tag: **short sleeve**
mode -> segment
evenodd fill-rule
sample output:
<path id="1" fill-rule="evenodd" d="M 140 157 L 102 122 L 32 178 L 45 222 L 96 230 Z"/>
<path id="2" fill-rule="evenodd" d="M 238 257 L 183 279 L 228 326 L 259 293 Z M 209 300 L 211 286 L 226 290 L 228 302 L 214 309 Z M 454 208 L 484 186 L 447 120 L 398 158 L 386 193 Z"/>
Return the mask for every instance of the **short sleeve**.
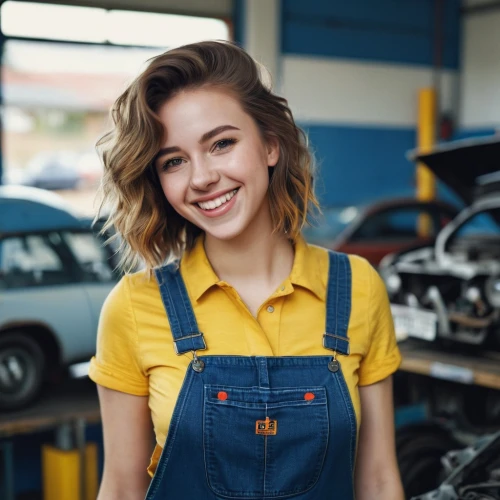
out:
<path id="1" fill-rule="evenodd" d="M 90 361 L 89 377 L 98 384 L 108 388 L 134 395 L 144 396 L 148 394 L 149 382 L 147 377 L 142 370 L 137 329 L 133 309 L 131 305 L 130 292 L 127 276 L 124 276 L 109 294 L 103 305 L 100 316 L 97 337 L 96 355 Z"/>
<path id="2" fill-rule="evenodd" d="M 374 268 L 370 264 L 369 269 L 370 296 L 368 308 L 368 326 L 370 339 L 368 349 L 360 364 L 359 373 L 359 385 L 361 386 L 373 384 L 382 380 L 394 373 L 398 368 L 401 362 L 401 355 L 396 340 L 395 331 L 387 292 L 384 284 L 381 278 Z"/>

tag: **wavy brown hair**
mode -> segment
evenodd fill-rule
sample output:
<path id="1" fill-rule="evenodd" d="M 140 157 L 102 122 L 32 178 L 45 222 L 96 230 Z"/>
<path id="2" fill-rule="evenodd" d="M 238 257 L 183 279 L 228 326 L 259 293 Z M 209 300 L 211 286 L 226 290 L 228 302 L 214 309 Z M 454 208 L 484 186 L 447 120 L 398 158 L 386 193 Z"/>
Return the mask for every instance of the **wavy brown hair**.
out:
<path id="1" fill-rule="evenodd" d="M 127 272 L 142 261 L 149 270 L 172 258 L 178 258 L 185 249 L 190 250 L 201 230 L 175 212 L 164 196 L 153 163 L 164 139 L 164 127 L 157 114 L 163 104 L 180 91 L 207 87 L 225 89 L 237 97 L 244 111 L 254 119 L 264 139 L 277 138 L 279 145 L 279 161 L 270 172 L 269 196 L 272 219 L 276 231 L 286 231 L 290 239 L 295 240 L 313 209 L 318 207 L 312 184 L 312 162 L 305 135 L 296 125 L 286 100 L 273 93 L 263 80 L 262 69 L 244 50 L 229 42 L 207 41 L 172 49 L 150 60 L 146 68 L 117 99 L 111 112 L 114 127 L 98 141 L 97 148 L 102 157 L 104 170 L 101 192 L 103 203 L 111 213 L 103 230 L 113 227 L 121 241 L 121 265 Z"/>

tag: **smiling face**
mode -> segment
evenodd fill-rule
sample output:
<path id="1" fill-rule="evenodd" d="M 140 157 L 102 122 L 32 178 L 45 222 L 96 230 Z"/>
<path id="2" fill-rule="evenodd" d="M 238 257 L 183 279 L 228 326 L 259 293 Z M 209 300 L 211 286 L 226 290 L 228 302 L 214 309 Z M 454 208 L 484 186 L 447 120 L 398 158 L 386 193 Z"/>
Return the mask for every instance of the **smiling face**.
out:
<path id="1" fill-rule="evenodd" d="M 279 148 L 276 140 L 266 144 L 253 118 L 244 112 L 238 100 L 226 91 L 218 89 L 199 89 L 181 92 L 164 103 L 158 113 L 166 131 L 164 141 L 155 163 L 162 188 L 167 199 L 176 212 L 205 232 L 207 238 L 230 240 L 249 232 L 262 230 L 267 233 L 272 230 L 268 196 L 269 177 L 268 168 L 276 165 L 279 157 Z"/>

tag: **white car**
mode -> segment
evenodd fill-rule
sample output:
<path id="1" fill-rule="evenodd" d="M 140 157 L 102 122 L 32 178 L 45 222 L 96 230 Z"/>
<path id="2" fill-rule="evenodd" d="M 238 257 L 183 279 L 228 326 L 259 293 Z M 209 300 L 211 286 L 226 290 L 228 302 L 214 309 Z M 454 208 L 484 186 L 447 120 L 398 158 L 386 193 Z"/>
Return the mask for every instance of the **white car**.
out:
<path id="1" fill-rule="evenodd" d="M 117 280 L 112 253 L 94 233 L 88 220 L 81 219 L 72 213 L 58 195 L 38 189 L 19 186 L 0 186 L 0 410 L 15 409 L 30 403 L 38 396 L 45 380 L 54 380 L 70 365 L 89 358 L 95 351 L 97 323 L 102 304 Z"/>

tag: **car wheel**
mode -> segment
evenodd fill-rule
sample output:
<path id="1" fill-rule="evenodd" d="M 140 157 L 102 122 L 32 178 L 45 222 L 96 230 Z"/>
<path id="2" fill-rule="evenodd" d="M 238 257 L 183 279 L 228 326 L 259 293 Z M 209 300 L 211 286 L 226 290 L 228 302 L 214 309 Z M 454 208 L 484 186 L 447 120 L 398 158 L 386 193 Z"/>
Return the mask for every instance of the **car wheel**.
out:
<path id="1" fill-rule="evenodd" d="M 39 394 L 42 387 L 44 368 L 44 354 L 40 346 L 30 337 L 21 333 L 10 333 L 0 336 L 0 410 L 14 410 L 31 403 Z"/>

